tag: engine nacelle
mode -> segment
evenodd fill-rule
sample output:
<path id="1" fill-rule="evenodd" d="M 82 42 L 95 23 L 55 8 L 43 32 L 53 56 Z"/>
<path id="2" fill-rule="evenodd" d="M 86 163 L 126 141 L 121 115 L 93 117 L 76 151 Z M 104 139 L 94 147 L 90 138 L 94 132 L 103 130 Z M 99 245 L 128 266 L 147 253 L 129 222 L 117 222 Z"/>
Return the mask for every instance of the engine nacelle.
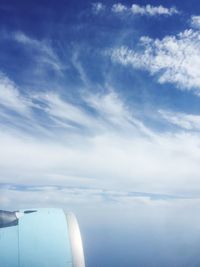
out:
<path id="1" fill-rule="evenodd" d="M 77 221 L 74 215 L 70 213 L 66 214 L 60 209 L 35 209 L 31 210 L 22 210 L 14 212 L 0 211 L 0 266 L 5 267 L 85 267 L 84 257 L 81 237 Z"/>

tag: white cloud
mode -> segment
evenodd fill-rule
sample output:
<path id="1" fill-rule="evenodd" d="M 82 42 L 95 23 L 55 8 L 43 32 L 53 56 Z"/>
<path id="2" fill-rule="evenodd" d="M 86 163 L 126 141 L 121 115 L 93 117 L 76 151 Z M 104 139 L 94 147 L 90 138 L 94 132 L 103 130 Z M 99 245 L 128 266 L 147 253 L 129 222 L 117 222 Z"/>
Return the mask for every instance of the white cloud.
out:
<path id="1" fill-rule="evenodd" d="M 49 132 L 49 136 L 53 136 L 58 129 L 65 131 L 79 132 L 81 129 L 93 135 L 104 132 L 108 127 L 110 132 L 118 130 L 123 131 L 129 130 L 138 132 L 140 128 L 140 134 L 149 135 L 153 133 L 145 127 L 142 122 L 134 118 L 133 114 L 130 114 L 128 110 L 119 98 L 119 96 L 111 90 L 106 94 L 99 94 L 97 95 L 89 93 L 82 96 L 82 104 L 74 104 L 64 99 L 58 94 L 52 91 L 45 93 L 30 93 L 25 96 L 14 83 L 9 78 L 2 74 L 1 73 L 0 78 L 1 83 L 0 88 L 0 106 L 6 110 L 1 110 L 1 118 L 6 118 L 12 125 L 12 129 L 15 133 L 18 131 L 18 127 L 31 131 L 32 128 L 39 132 L 46 135 L 48 131 L 46 128 L 51 128 L 51 132 Z M 21 115 L 21 117 L 17 119 L 13 119 L 13 115 L 8 113 L 8 110 L 13 110 Z M 45 117 L 45 123 L 36 116 L 35 111 L 40 111 Z M 86 108 L 94 110 L 92 112 L 86 109 Z"/>
<path id="2" fill-rule="evenodd" d="M 144 135 L 151 136 L 153 135 L 153 132 L 149 129 L 140 121 L 136 118 L 134 116 L 131 112 L 124 104 L 120 99 L 118 95 L 112 90 L 111 89 L 110 93 L 104 95 L 98 94 L 100 95 L 91 95 L 91 94 L 86 96 L 85 101 L 93 108 L 94 108 L 99 115 L 100 119 L 102 118 L 104 121 L 104 123 L 107 122 L 107 127 L 112 125 L 117 127 L 119 131 L 120 130 L 129 131 L 142 134 Z"/>
<path id="3" fill-rule="evenodd" d="M 89 80 L 86 72 L 82 64 L 81 63 L 80 59 L 79 61 L 79 56 L 80 52 L 78 51 L 74 51 L 76 52 L 72 53 L 72 63 L 74 67 L 77 71 L 81 80 L 85 86 L 86 87 L 90 87 L 90 80 Z"/>
<path id="4" fill-rule="evenodd" d="M 194 15 L 192 16 L 191 17 L 191 26 L 193 26 L 195 28 L 199 29 L 200 27 L 200 16 L 196 16 Z"/>
<path id="5" fill-rule="evenodd" d="M 179 196 L 161 195 L 155 194 L 141 193 L 143 192 L 138 193 L 127 191 L 105 190 L 97 188 L 77 187 L 72 186 L 67 187 L 45 186 L 27 186 L 3 184 L 0 188 L 0 205 L 6 207 L 12 207 L 13 203 L 15 203 L 15 208 L 25 208 L 29 208 L 33 205 L 42 207 L 51 206 L 58 206 L 66 208 L 67 206 L 76 205 L 92 206 L 101 205 L 108 205 L 112 206 L 113 204 L 119 207 L 120 205 L 124 206 L 128 205 L 135 206 L 148 206 L 149 208 L 152 206 L 164 206 L 166 207 L 171 205 L 171 203 L 177 205 L 178 202 L 182 202 L 185 200 Z M 191 201 L 191 199 L 186 197 L 187 201 Z M 196 199 L 192 199 L 193 202 L 197 201 Z"/>
<path id="6" fill-rule="evenodd" d="M 57 133 L 57 137 L 52 140 L 41 138 L 29 138 L 23 134 L 16 136 L 8 132 L 0 135 L 0 144 L 1 148 L 0 159 L 0 182 L 30 184 L 46 184 L 92 186 L 97 188 L 114 189 L 121 189 L 126 190 L 131 188 L 135 191 L 139 191 L 183 194 L 186 192 L 200 191 L 199 177 L 200 143 L 199 137 L 192 133 L 187 135 L 183 133 L 178 134 L 158 135 L 152 138 L 142 136 L 140 137 L 131 132 L 127 135 L 118 131 L 110 133 L 109 127 L 95 136 L 86 136 L 81 134 L 75 137 L 65 133 L 64 137 L 60 138 L 60 133 Z"/>
<path id="7" fill-rule="evenodd" d="M 200 138 L 195 132 L 159 133 L 150 129 L 137 119 L 131 111 L 113 90 L 106 94 L 89 94 L 82 96 L 82 105 L 71 103 L 55 93 L 29 95 L 28 106 L 32 111 L 36 109 L 40 111 L 38 116 L 30 117 L 32 132 L 27 133 L 23 128 L 12 125 L 0 132 L 0 183 L 14 183 L 42 185 L 81 186 L 100 188 L 108 190 L 130 190 L 137 191 L 182 194 L 200 192 L 199 176 L 200 146 Z M 46 131 L 42 135 L 38 127 L 42 125 L 42 119 L 45 115 Z M 187 117 L 189 124 L 184 127 L 199 127 L 197 122 Z M 77 131 L 76 125 L 70 130 L 65 127 L 70 121 L 81 126 Z M 17 101 L 24 99 L 18 90 Z M 29 121 L 24 120 L 24 128 Z M 13 116 L 13 123 L 16 117 Z M 15 132 L 12 131 L 15 126 Z M 13 105 L 9 103 L 9 107 Z"/>
<path id="8" fill-rule="evenodd" d="M 123 65 L 129 65 L 134 68 L 141 69 L 149 71 L 151 75 L 157 75 L 159 83 L 165 83 L 167 82 L 176 84 L 180 89 L 184 90 L 188 90 L 193 89 L 198 95 L 200 88 L 200 32 L 189 29 L 191 30 L 186 30 L 175 36 L 167 36 L 162 39 L 152 39 L 148 37 L 142 37 L 140 41 L 140 46 L 137 50 L 133 50 L 127 47 L 122 46 L 122 47 L 113 50 L 112 57 L 113 60 L 122 64 Z"/>
<path id="9" fill-rule="evenodd" d="M 96 3 L 92 3 L 92 9 L 95 14 L 96 12 L 96 14 L 105 10 L 105 5 L 103 3 L 99 2 L 94 2 Z"/>
<path id="10" fill-rule="evenodd" d="M 200 117 L 199 115 L 195 115 L 182 113 L 173 112 L 161 110 L 159 111 L 163 118 L 169 122 L 173 124 L 186 130 L 200 130 Z"/>
<path id="11" fill-rule="evenodd" d="M 10 80 L 7 76 L 2 73 L 0 73 L 0 106 L 2 106 L 9 109 L 25 115 L 29 115 L 28 114 L 30 110 L 29 108 L 31 104 L 31 103 L 28 99 L 24 97 L 20 94 L 19 90 L 13 81 Z"/>
<path id="12" fill-rule="evenodd" d="M 118 95 L 111 90 L 108 94 L 94 94 L 88 93 L 82 96 L 82 104 L 83 106 L 70 103 L 68 101 L 64 101 L 58 94 L 52 92 L 46 93 L 42 93 L 32 96 L 32 100 L 37 100 L 37 108 L 41 109 L 54 123 L 62 128 L 66 127 L 71 129 L 72 131 L 81 130 L 85 130 L 89 133 L 93 135 L 99 134 L 104 132 L 108 127 L 110 132 L 121 131 L 129 131 L 142 134 L 148 136 L 152 136 L 153 133 L 141 122 L 134 117 L 124 105 L 120 99 Z M 88 111 L 86 111 L 84 105 L 88 108 L 93 110 L 94 114 Z"/>
<path id="13" fill-rule="evenodd" d="M 164 15 L 169 16 L 179 13 L 177 9 L 174 7 L 168 8 L 161 5 L 159 6 L 154 6 L 150 5 L 142 6 L 135 4 L 134 4 L 130 7 L 120 3 L 116 3 L 118 4 L 114 4 L 111 9 L 113 11 L 111 12 L 118 13 L 127 12 L 131 14 L 137 15 L 156 16 Z"/>
<path id="14" fill-rule="evenodd" d="M 112 12 L 116 13 L 120 13 L 128 10 L 128 7 L 120 3 L 116 3 L 118 4 L 114 4 L 111 9 L 112 11 Z"/>
<path id="15" fill-rule="evenodd" d="M 50 93 L 34 95 L 34 98 L 41 101 L 41 105 L 40 108 L 44 111 L 50 116 L 60 119 L 64 119 L 62 120 L 66 122 L 72 122 L 80 125 L 89 127 L 94 121 L 93 122 L 92 116 L 90 116 L 80 107 L 76 106 L 72 104 L 62 100 L 59 95 L 49 92 Z"/>
<path id="16" fill-rule="evenodd" d="M 15 32 L 13 35 L 14 40 L 23 45 L 25 49 L 31 49 L 34 51 L 31 54 L 36 60 L 39 66 L 44 64 L 49 66 L 58 72 L 61 72 L 63 68 L 63 66 L 57 55 L 51 46 L 48 42 L 49 41 L 33 39 L 22 32 Z"/>
<path id="17" fill-rule="evenodd" d="M 131 8 L 132 13 L 134 14 L 147 15 L 151 16 L 162 15 L 166 15 L 170 16 L 171 15 L 179 13 L 175 7 L 168 8 L 161 6 L 163 5 L 158 6 L 154 6 L 150 5 L 142 6 L 135 4 L 133 4 Z"/>

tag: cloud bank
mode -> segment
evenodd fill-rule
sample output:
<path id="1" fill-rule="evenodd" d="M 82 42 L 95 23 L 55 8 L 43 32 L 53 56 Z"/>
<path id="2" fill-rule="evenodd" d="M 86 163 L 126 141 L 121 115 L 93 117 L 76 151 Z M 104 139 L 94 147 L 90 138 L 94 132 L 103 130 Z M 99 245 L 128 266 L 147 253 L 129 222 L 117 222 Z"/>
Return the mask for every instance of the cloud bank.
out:
<path id="1" fill-rule="evenodd" d="M 200 140 L 196 132 L 166 132 L 160 133 L 148 127 L 140 120 L 133 113 L 114 91 L 101 94 L 94 94 L 90 93 L 82 96 L 82 106 L 68 101 L 55 92 L 32 94 L 23 97 L 15 84 L 6 77 L 2 77 L 4 84 L 3 91 L 11 93 L 15 90 L 13 104 L 7 103 L 1 98 L 1 105 L 6 105 L 6 113 L 14 107 L 19 116 L 17 125 L 12 123 L 16 115 L 11 114 L 6 119 L 2 114 L 1 119 L 4 123 L 0 137 L 1 152 L 0 157 L 0 182 L 5 183 L 32 184 L 39 185 L 82 186 L 89 185 L 96 188 L 123 190 L 131 189 L 134 191 L 182 194 L 193 194 L 200 190 L 199 177 L 199 166 L 200 154 L 199 150 Z M 175 120 L 163 113 L 157 116 L 167 118 L 168 123 L 174 124 Z M 191 126 L 191 116 L 187 118 Z M 29 115 L 27 118 L 27 110 L 29 110 Z"/>

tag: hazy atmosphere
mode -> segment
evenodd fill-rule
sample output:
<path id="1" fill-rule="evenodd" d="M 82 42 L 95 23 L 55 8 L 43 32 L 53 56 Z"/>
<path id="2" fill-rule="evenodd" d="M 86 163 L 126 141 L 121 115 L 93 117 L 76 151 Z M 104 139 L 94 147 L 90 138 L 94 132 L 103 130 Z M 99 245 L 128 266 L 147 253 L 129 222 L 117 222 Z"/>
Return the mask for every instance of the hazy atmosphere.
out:
<path id="1" fill-rule="evenodd" d="M 87 267 L 200 267 L 200 77 L 200 1 L 143 0 L 114 2 L 110 0 L 99 2 L 84 0 L 19 1 L 1 0 L 0 5 L 0 209 L 13 210 L 21 208 L 52 207 L 61 207 L 76 214 L 81 229 Z"/>

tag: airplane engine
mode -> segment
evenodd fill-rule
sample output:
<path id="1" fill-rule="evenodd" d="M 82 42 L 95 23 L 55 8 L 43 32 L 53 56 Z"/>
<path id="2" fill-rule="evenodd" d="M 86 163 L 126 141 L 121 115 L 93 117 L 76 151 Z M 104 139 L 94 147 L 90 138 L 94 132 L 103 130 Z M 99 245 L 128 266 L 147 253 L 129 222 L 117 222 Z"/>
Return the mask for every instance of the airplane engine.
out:
<path id="1" fill-rule="evenodd" d="M 6 211 L 0 211 L 0 267 L 85 267 L 84 255 L 83 250 L 81 237 L 78 224 L 75 216 L 71 213 L 65 214 L 63 210 L 59 209 L 34 209 L 30 210 L 21 210 L 12 212 Z"/>

